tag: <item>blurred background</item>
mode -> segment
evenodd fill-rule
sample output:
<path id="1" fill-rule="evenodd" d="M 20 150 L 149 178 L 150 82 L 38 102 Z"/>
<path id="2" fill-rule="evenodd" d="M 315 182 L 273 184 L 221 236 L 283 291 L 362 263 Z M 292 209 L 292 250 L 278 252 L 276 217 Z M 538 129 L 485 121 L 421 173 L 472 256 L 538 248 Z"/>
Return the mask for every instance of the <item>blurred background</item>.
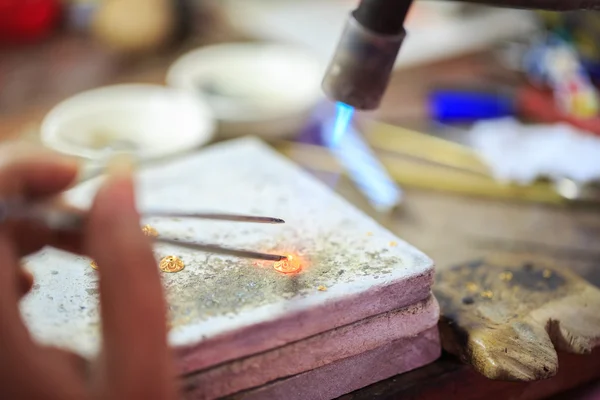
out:
<path id="1" fill-rule="evenodd" d="M 336 175 L 339 168 L 318 140 L 324 124 L 330 123 L 335 109 L 321 94 L 320 81 L 336 45 L 348 13 L 357 6 L 357 1 L 341 0 L 0 0 L 0 126 L 2 139 L 27 136 L 48 146 L 96 162 L 114 149 L 135 149 L 147 159 L 171 155 L 222 139 L 246 135 L 259 135 L 289 152 L 303 164 L 317 164 Z M 549 13 L 495 8 L 449 1 L 420 1 L 414 4 L 407 22 L 408 37 L 398 59 L 393 81 L 380 111 L 355 116 L 355 123 L 382 172 L 401 186 L 456 192 L 468 195 L 555 203 L 596 200 L 595 182 L 600 175 L 596 137 L 600 132 L 596 85 L 600 71 L 599 43 L 600 29 L 598 12 Z M 191 109 L 186 115 L 184 105 L 174 105 L 170 88 L 197 98 L 177 98 Z M 150 100 L 149 93 L 164 97 L 165 104 Z M 160 151 L 165 138 L 178 138 Z M 141 87 L 130 84 L 149 84 L 161 87 Z M 88 91 L 105 85 L 104 91 Z M 186 119 L 187 126 L 173 124 Z M 197 113 L 189 102 L 197 102 Z"/>
<path id="2" fill-rule="evenodd" d="M 441 269 L 494 252 L 540 258 L 566 265 L 600 287 L 600 212 L 600 107 L 598 87 L 600 80 L 600 13 L 589 11 L 558 13 L 503 9 L 443 0 L 414 2 L 407 20 L 408 35 L 397 60 L 390 85 L 380 110 L 355 114 L 348 128 L 338 132 L 342 145 L 332 148 L 332 139 L 343 111 L 324 97 L 320 84 L 349 12 L 359 3 L 351 0 L 0 0 L 0 140 L 27 140 L 84 160 L 83 180 L 95 175 L 115 152 L 130 152 L 143 164 L 181 156 L 215 142 L 248 135 L 260 137 L 403 238 L 427 252 Z"/>
<path id="3" fill-rule="evenodd" d="M 355 113 L 343 151 L 333 151 L 329 140 L 337 109 L 322 93 L 320 83 L 348 14 L 359 2 L 345 0 L 0 0 L 0 140 L 28 140 L 83 159 L 90 177 L 116 151 L 132 152 L 142 163 L 178 156 L 214 142 L 247 135 L 259 136 L 380 221 L 446 265 L 490 250 L 536 253 L 572 260 L 572 253 L 584 252 L 573 267 L 599 283 L 600 273 L 593 267 L 600 257 L 593 249 L 600 240 L 600 218 L 595 208 L 600 200 L 596 183 L 600 180 L 600 129 L 598 87 L 600 76 L 600 15 L 596 12 L 551 13 L 497 8 L 447 1 L 418 1 L 412 7 L 406 25 L 408 36 L 395 66 L 393 78 L 381 108 L 373 113 Z"/>

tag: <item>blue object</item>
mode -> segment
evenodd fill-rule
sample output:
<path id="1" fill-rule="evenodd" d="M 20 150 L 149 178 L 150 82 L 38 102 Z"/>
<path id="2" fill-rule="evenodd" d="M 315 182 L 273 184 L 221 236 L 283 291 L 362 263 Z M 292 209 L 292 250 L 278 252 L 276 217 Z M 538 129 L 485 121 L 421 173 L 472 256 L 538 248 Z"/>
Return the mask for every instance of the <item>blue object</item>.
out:
<path id="1" fill-rule="evenodd" d="M 471 122 L 479 120 L 499 118 L 516 115 L 516 110 L 515 102 L 512 97 L 495 93 L 476 92 L 472 91 L 442 90 L 436 90 L 429 94 L 429 105 L 430 117 L 435 120 L 442 123 L 459 122 Z"/>
<path id="2" fill-rule="evenodd" d="M 586 70 L 591 79 L 595 81 L 600 81 L 600 62 L 589 61 L 583 60 L 582 62 L 583 66 Z"/>
<path id="3" fill-rule="evenodd" d="M 352 120 L 354 113 L 354 107 L 351 106 L 342 102 L 336 102 L 336 116 L 334 126 L 333 134 L 331 138 L 329 138 L 329 144 L 335 146 L 339 144 L 342 138 L 348 129 Z"/>

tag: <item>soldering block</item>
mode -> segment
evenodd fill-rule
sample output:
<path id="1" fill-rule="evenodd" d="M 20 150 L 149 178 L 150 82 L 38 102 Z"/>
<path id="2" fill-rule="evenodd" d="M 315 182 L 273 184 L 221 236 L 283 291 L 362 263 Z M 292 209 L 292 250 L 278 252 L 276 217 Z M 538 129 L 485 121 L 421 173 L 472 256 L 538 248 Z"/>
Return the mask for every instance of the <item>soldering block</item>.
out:
<path id="1" fill-rule="evenodd" d="M 198 153 L 142 170 L 136 178 L 139 209 L 164 209 L 184 212 L 213 211 L 254 214 L 284 218 L 284 225 L 270 225 L 177 219 L 149 219 L 141 222 L 155 227 L 159 235 L 267 252 L 293 255 L 302 265 L 301 271 L 294 274 L 283 274 L 275 270 L 272 262 L 260 262 L 192 251 L 180 247 L 157 244 L 155 250 L 157 259 L 169 255 L 177 255 L 186 266 L 181 272 L 162 275 L 170 311 L 170 342 L 178 354 L 182 373 L 188 373 L 275 348 L 380 314 L 414 304 L 429 297 L 433 278 L 433 263 L 428 257 L 372 220 L 294 164 L 257 139 L 243 138 L 214 145 Z M 100 343 L 97 272 L 91 268 L 89 259 L 53 249 L 46 249 L 26 259 L 27 266 L 36 276 L 36 286 L 22 304 L 22 313 L 34 337 L 42 342 L 66 348 L 88 357 L 97 353 Z M 73 205 L 85 207 L 90 204 L 101 181 L 91 180 L 71 190 L 66 197 Z"/>
<path id="2" fill-rule="evenodd" d="M 439 316 L 439 307 L 432 295 L 428 299 L 410 306 L 378 315 L 264 352 L 229 362 L 186 376 L 184 386 L 187 397 L 199 400 L 212 400 L 234 393 L 264 385 L 278 380 L 321 368 L 371 351 L 391 343 L 401 341 L 405 344 L 414 344 L 413 340 L 422 333 L 436 328 Z M 428 341 L 420 346 L 420 351 L 409 357 L 402 356 L 390 364 L 395 368 L 386 372 L 392 375 L 427 364 L 439 356 L 441 349 L 437 336 L 431 336 Z M 345 372 L 353 371 L 356 365 Z M 310 396 L 303 399 L 312 399 L 316 397 Z M 395 367 L 403 365 L 400 371 Z M 401 360 L 411 362 L 401 364 Z M 345 390 L 354 386 L 344 386 Z"/>

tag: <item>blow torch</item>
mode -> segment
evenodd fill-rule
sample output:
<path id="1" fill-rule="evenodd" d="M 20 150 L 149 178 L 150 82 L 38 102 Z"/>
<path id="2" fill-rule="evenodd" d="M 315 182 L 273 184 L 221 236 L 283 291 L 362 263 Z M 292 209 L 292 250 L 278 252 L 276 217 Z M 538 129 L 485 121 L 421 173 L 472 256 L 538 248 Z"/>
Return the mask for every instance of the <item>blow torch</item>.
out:
<path id="1" fill-rule="evenodd" d="M 323 79 L 322 87 L 325 93 L 331 100 L 346 104 L 358 110 L 373 110 L 378 108 L 388 85 L 395 61 L 405 37 L 404 23 L 413 0 L 362 0 L 359 5 L 350 15 L 336 50 Z M 492 6 L 544 10 L 549 11 L 600 10 L 600 0 L 453 0 L 469 3 L 483 4 Z"/>

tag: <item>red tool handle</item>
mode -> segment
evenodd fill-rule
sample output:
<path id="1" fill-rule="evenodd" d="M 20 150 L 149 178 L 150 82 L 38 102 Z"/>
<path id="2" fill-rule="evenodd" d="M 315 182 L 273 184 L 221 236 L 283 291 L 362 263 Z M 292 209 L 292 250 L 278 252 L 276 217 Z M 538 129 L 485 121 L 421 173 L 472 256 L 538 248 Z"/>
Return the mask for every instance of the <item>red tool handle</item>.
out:
<path id="1" fill-rule="evenodd" d="M 557 109 L 554 99 L 551 92 L 534 88 L 530 86 L 526 86 L 519 91 L 517 100 L 519 113 L 522 117 L 538 122 L 545 123 L 551 123 L 566 122 L 580 129 L 596 135 L 600 135 L 600 117 L 596 117 L 587 119 L 582 119 L 568 115 Z"/>
<path id="2" fill-rule="evenodd" d="M 36 41 L 47 37 L 52 30 L 56 27 L 60 16 L 61 4 L 60 0 L 0 0 L 0 43 L 7 43 L 11 44 Z"/>

